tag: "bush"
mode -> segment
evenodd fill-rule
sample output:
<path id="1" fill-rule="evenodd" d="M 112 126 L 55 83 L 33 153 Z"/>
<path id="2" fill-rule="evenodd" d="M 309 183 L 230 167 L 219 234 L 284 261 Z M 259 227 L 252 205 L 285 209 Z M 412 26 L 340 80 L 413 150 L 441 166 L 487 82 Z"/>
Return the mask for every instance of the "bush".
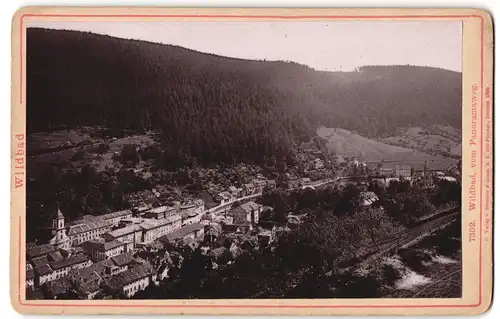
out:
<path id="1" fill-rule="evenodd" d="M 131 144 L 126 144 L 123 148 L 121 152 L 121 158 L 124 164 L 125 163 L 131 161 L 134 165 L 138 163 L 140 159 L 136 146 Z"/>
<path id="2" fill-rule="evenodd" d="M 82 150 L 80 150 L 76 152 L 71 158 L 72 161 L 79 161 L 84 160 L 85 154 L 86 153 Z"/>
<path id="3" fill-rule="evenodd" d="M 375 277 L 371 275 L 365 276 L 358 276 L 350 274 L 342 276 L 336 286 L 335 298 L 379 298 L 381 293 L 380 290 L 380 284 Z"/>
<path id="4" fill-rule="evenodd" d="M 383 265 L 382 270 L 382 274 L 383 278 L 387 281 L 387 285 L 393 286 L 396 281 L 402 279 L 402 275 L 395 268 L 390 265 Z"/>
<path id="5" fill-rule="evenodd" d="M 405 265 L 406 265 L 411 269 L 417 272 L 423 272 L 425 269 L 425 265 L 424 267 L 423 262 L 427 262 L 431 261 L 431 256 L 419 250 L 401 249 L 398 253 Z"/>
<path id="6" fill-rule="evenodd" d="M 106 152 L 110 149 L 109 145 L 104 143 L 100 143 L 102 144 L 99 144 L 97 148 L 97 152 L 100 154 L 102 154 Z"/>

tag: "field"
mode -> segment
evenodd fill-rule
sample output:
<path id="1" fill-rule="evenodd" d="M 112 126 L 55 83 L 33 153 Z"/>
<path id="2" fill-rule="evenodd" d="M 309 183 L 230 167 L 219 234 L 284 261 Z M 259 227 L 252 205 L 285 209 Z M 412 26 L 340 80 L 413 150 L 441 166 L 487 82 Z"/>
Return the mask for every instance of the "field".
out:
<path id="1" fill-rule="evenodd" d="M 343 159 L 350 158 L 357 158 L 363 161 L 372 162 L 386 160 L 416 162 L 414 161 L 424 162 L 424 160 L 432 161 L 439 160 L 444 160 L 442 157 L 430 155 L 418 150 L 410 148 L 392 145 L 367 138 L 347 130 L 339 128 L 331 128 L 321 127 L 316 131 L 319 136 L 327 141 L 327 146 L 328 150 L 336 154 L 342 154 Z"/>
<path id="2" fill-rule="evenodd" d="M 76 129 L 64 130 L 60 130 L 52 132 L 43 132 L 29 135 L 27 143 L 29 163 L 28 166 L 28 174 L 31 178 L 36 177 L 45 167 L 55 165 L 62 169 L 69 168 L 81 168 L 83 164 L 87 163 L 96 168 L 97 172 L 105 170 L 108 167 L 116 171 L 123 166 L 117 158 L 125 145 L 134 145 L 138 148 L 143 148 L 157 143 L 153 134 L 137 134 L 131 133 L 119 136 L 115 136 L 104 133 L 102 129 L 97 127 L 81 127 Z M 141 160 L 135 168 L 139 170 L 149 165 L 149 164 Z"/>
<path id="3" fill-rule="evenodd" d="M 424 152 L 429 154 L 454 157 L 459 158 L 461 155 L 461 135 L 460 131 L 450 126 L 441 126 L 435 125 L 430 128 L 412 127 L 402 131 L 400 135 L 381 138 L 380 141 L 387 144 L 398 146 L 404 146 Z"/>

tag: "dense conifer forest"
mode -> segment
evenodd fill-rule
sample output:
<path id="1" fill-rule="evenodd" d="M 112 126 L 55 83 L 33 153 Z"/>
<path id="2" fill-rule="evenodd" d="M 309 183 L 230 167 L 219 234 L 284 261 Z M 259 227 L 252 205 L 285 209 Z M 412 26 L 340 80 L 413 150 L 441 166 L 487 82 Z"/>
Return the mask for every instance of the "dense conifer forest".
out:
<path id="1" fill-rule="evenodd" d="M 313 135 L 317 126 L 340 127 L 354 131 L 368 137 L 378 137 L 395 133 L 400 128 L 411 126 L 448 125 L 461 128 L 461 73 L 436 68 L 408 66 L 367 66 L 353 72 L 333 72 L 317 71 L 306 66 L 291 62 L 255 61 L 230 58 L 197 52 L 180 47 L 112 37 L 81 32 L 29 28 L 27 32 L 27 96 L 28 132 L 49 131 L 63 126 L 69 128 L 85 125 L 94 125 L 117 129 L 147 130 L 156 128 L 162 132 L 162 146 L 165 156 L 175 158 L 196 158 L 198 162 L 231 162 L 235 160 L 260 161 L 267 156 L 286 156 L 294 142 L 307 139 Z"/>

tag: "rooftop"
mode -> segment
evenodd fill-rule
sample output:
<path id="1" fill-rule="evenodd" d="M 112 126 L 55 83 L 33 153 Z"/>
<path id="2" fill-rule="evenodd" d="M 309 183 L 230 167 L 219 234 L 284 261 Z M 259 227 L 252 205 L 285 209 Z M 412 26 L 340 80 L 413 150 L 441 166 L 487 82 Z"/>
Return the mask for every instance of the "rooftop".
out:
<path id="1" fill-rule="evenodd" d="M 26 273 L 26 280 L 34 279 L 35 275 L 33 270 L 27 270 Z"/>
<path id="2" fill-rule="evenodd" d="M 139 231 L 141 231 L 141 227 L 139 225 L 133 224 L 128 226 L 111 231 L 110 230 L 107 234 L 111 235 L 112 237 L 117 238 Z"/>
<path id="3" fill-rule="evenodd" d="M 49 244 L 47 244 L 43 245 L 35 246 L 30 249 L 28 249 L 27 254 L 29 258 L 30 259 L 44 255 L 55 251 L 54 247 L 53 246 Z"/>
<path id="4" fill-rule="evenodd" d="M 72 226 L 70 228 L 68 235 L 75 235 L 106 227 L 109 227 L 110 225 L 107 221 L 103 221 L 98 219 L 90 219 L 88 220 L 82 220 L 80 224 Z"/>
<path id="5" fill-rule="evenodd" d="M 67 277 L 63 277 L 46 283 L 45 285 L 45 289 L 50 296 L 55 297 L 60 294 L 63 294 L 71 290 L 71 284 L 68 278 Z"/>
<path id="6" fill-rule="evenodd" d="M 186 212 L 182 212 L 180 215 L 182 219 L 185 219 L 190 217 L 194 217 L 198 215 L 196 212 L 192 211 L 188 211 Z"/>
<path id="7" fill-rule="evenodd" d="M 193 223 L 195 224 L 188 225 L 178 229 L 171 233 L 166 235 L 169 241 L 175 241 L 175 240 L 184 238 L 187 235 L 195 231 L 197 231 L 204 228 L 203 224 L 197 223 Z"/>
<path id="8" fill-rule="evenodd" d="M 260 209 L 262 206 L 252 201 L 245 203 L 239 206 L 242 209 L 248 213 L 252 212 L 251 211 Z"/>
<path id="9" fill-rule="evenodd" d="M 26 299 L 29 300 L 43 300 L 44 298 L 41 288 L 38 288 L 34 289 L 28 289 L 26 292 Z"/>
<path id="10" fill-rule="evenodd" d="M 146 230 L 153 229 L 166 225 L 173 223 L 182 219 L 179 215 L 174 215 L 163 219 L 148 219 L 139 225 L 141 228 Z"/>
<path id="11" fill-rule="evenodd" d="M 86 262 L 89 260 L 87 256 L 83 255 L 74 255 L 62 260 L 50 263 L 51 268 L 55 270 Z"/>
<path id="12" fill-rule="evenodd" d="M 109 219 L 126 216 L 128 215 L 132 215 L 132 211 L 130 210 L 121 210 L 123 211 L 119 211 L 103 215 L 101 216 L 105 219 Z"/>
<path id="13" fill-rule="evenodd" d="M 112 257 L 111 260 L 113 261 L 115 265 L 120 266 L 124 266 L 130 264 L 134 259 L 133 254 L 132 252 L 128 252 Z"/>
<path id="14" fill-rule="evenodd" d="M 126 271 L 112 277 L 107 281 L 107 285 L 113 290 L 120 290 L 126 285 L 134 282 L 151 275 L 154 274 L 154 270 L 149 263 L 145 263 L 145 264 L 137 266 L 133 268 L 126 270 Z"/>
<path id="15" fill-rule="evenodd" d="M 155 208 L 154 208 L 149 211 L 151 213 L 158 214 L 163 213 L 167 211 L 175 210 L 175 207 L 169 206 L 163 206 Z"/>
<path id="16" fill-rule="evenodd" d="M 247 219 L 247 217 L 250 212 L 244 209 L 240 206 L 229 211 L 228 214 L 229 216 L 233 217 L 233 222 L 232 220 L 231 224 L 240 224 L 246 221 Z"/>
<path id="17" fill-rule="evenodd" d="M 179 207 L 181 210 L 185 210 L 194 208 L 198 207 L 194 204 L 186 204 L 182 205 Z"/>
<path id="18" fill-rule="evenodd" d="M 37 267 L 39 266 L 48 264 L 49 262 L 47 255 L 45 255 L 40 257 L 34 258 L 31 261 L 34 266 Z"/>
<path id="19" fill-rule="evenodd" d="M 95 280 L 99 280 L 100 278 L 105 272 L 106 267 L 111 267 L 115 264 L 109 259 L 106 260 L 92 264 L 91 266 L 81 269 L 73 270 L 73 274 L 72 278 L 76 281 L 83 281 L 85 282 Z"/>
<path id="20" fill-rule="evenodd" d="M 373 204 L 374 203 L 379 199 L 377 195 L 373 192 L 371 191 L 367 191 L 369 192 L 361 192 L 359 195 L 359 199 L 361 200 L 361 204 L 364 206 L 368 206 Z"/>
<path id="21" fill-rule="evenodd" d="M 64 219 L 64 216 L 59 208 L 58 207 L 57 214 L 57 218 L 60 219 Z"/>
<path id="22" fill-rule="evenodd" d="M 77 284 L 77 288 L 79 292 L 86 295 L 87 294 L 93 293 L 101 289 L 97 281 L 89 281 L 87 282 L 79 282 L 81 283 Z"/>
<path id="23" fill-rule="evenodd" d="M 371 162 L 367 162 L 370 167 L 376 168 L 380 165 L 381 169 L 395 169 L 397 168 L 402 169 L 406 169 L 410 168 L 416 171 L 421 171 L 424 169 L 425 161 L 401 160 L 397 160 L 393 161 L 387 161 Z M 429 170 L 439 171 L 443 171 L 448 169 L 452 165 L 454 165 L 459 161 L 450 159 L 438 159 L 427 160 L 427 165 Z"/>
<path id="24" fill-rule="evenodd" d="M 52 273 L 53 271 L 49 265 L 48 264 L 42 265 L 35 267 L 34 272 L 40 276 L 46 275 Z"/>
<path id="25" fill-rule="evenodd" d="M 100 239 L 96 239 L 88 241 L 83 243 L 82 246 L 94 246 L 105 251 L 124 245 L 124 242 L 115 239 L 107 242 L 102 238 L 98 238 Z"/>
<path id="26" fill-rule="evenodd" d="M 52 261 L 58 261 L 64 259 L 64 258 L 59 251 L 54 251 L 56 252 L 52 252 L 48 254 L 48 256 L 51 260 Z"/>

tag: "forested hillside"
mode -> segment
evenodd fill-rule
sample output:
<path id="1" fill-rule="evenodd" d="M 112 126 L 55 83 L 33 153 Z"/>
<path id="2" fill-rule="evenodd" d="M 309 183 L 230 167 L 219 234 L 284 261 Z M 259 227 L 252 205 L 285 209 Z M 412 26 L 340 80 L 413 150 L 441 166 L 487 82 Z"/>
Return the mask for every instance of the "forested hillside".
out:
<path id="1" fill-rule="evenodd" d="M 314 135 L 317 126 L 340 127 L 355 131 L 368 137 L 389 135 L 402 127 L 437 124 L 461 127 L 461 73 L 432 68 L 407 66 L 365 67 L 356 72 L 323 72 L 295 63 L 241 60 L 201 53 L 179 47 L 73 31 L 64 31 L 30 28 L 27 32 L 27 96 L 28 132 L 52 130 L 61 126 L 72 127 L 84 125 L 96 125 L 119 129 L 161 129 L 163 148 L 166 156 L 176 160 L 195 157 L 202 162 L 244 160 L 259 161 L 268 156 L 286 155 L 294 142 Z"/>

